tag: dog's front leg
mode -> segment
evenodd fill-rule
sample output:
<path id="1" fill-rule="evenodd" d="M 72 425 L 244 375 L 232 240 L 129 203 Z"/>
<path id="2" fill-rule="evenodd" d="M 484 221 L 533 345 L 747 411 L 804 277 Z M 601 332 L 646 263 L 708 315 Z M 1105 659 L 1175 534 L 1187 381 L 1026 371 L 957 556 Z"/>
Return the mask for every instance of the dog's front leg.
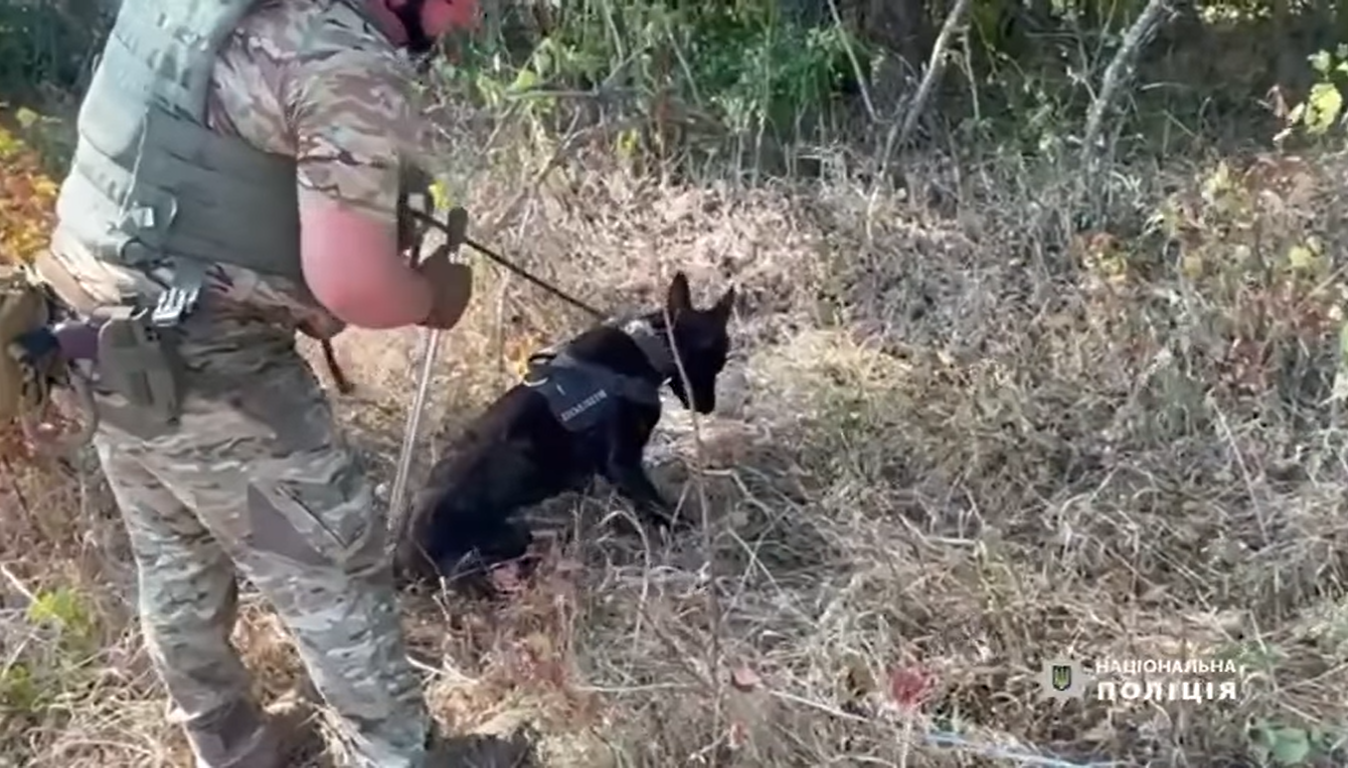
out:
<path id="1" fill-rule="evenodd" d="M 604 475 L 620 494 L 634 504 L 636 510 L 658 525 L 666 528 L 672 524 L 673 506 L 663 496 L 650 479 L 641 463 L 640 453 L 636 457 L 618 456 L 611 457 Z"/>
<path id="2" fill-rule="evenodd" d="M 520 560 L 526 556 L 533 541 L 532 533 L 525 522 L 508 520 L 499 522 L 481 531 L 476 549 L 489 568 L 505 562 Z"/>

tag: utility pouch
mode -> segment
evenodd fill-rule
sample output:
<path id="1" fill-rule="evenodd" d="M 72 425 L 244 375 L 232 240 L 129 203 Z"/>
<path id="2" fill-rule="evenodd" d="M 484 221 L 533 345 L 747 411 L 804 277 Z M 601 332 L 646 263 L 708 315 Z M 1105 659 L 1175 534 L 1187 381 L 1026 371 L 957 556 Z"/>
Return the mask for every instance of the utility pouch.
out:
<path id="1" fill-rule="evenodd" d="M 131 409 L 153 419 L 161 425 L 176 425 L 182 410 L 183 381 L 185 370 L 177 345 L 177 330 L 172 328 L 154 327 L 149 310 L 140 310 L 133 314 L 115 317 L 103 324 L 98 333 L 98 355 L 101 384 L 124 397 Z"/>

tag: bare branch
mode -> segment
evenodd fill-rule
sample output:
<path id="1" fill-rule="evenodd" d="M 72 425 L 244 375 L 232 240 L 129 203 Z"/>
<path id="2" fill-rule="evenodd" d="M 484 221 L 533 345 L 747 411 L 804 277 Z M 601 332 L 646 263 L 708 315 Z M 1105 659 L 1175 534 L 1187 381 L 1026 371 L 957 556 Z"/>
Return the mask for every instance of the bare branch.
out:
<path id="1" fill-rule="evenodd" d="M 1172 0 L 1150 0 L 1143 11 L 1126 33 L 1122 43 L 1103 75 L 1101 86 L 1090 108 L 1083 137 L 1082 158 L 1088 162 L 1098 157 L 1103 145 L 1100 135 L 1105 114 L 1116 98 L 1122 86 L 1133 74 L 1140 51 L 1153 37 L 1165 19 L 1173 13 Z"/>
<path id="2" fill-rule="evenodd" d="M 945 54 L 956 31 L 961 25 L 971 4 L 968 0 L 956 0 L 955 4 L 947 16 L 936 40 L 923 78 L 906 114 L 895 143 L 900 147 L 905 146 L 926 106 L 928 100 L 945 67 L 946 59 Z"/>

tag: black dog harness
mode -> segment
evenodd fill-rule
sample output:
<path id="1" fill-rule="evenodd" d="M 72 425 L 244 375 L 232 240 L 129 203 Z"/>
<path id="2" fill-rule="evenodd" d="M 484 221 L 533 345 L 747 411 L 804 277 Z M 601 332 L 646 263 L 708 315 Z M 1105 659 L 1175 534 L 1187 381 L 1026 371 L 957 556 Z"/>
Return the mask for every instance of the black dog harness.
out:
<path id="1" fill-rule="evenodd" d="M 589 429 L 606 420 L 611 414 L 619 397 L 639 404 L 659 406 L 660 402 L 659 389 L 663 382 L 618 373 L 604 366 L 580 360 L 565 351 L 544 350 L 530 357 L 528 370 L 522 383 L 545 396 L 553 415 L 568 431 L 577 432 Z M 637 342 L 655 369 L 663 373 L 668 366 L 661 358 L 669 356 L 657 338 L 632 335 L 633 340 Z"/>

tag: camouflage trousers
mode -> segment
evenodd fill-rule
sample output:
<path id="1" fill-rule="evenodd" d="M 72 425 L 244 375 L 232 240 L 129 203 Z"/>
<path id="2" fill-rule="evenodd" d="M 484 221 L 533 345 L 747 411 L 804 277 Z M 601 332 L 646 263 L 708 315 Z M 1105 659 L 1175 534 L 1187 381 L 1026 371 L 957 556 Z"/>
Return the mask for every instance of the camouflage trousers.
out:
<path id="1" fill-rule="evenodd" d="M 382 768 L 422 768 L 429 724 L 419 680 L 406 655 L 388 559 L 385 555 L 386 523 L 374 506 L 371 485 L 359 461 L 337 432 L 332 410 L 311 369 L 294 347 L 294 335 L 255 325 L 199 324 L 187 330 L 182 351 L 190 373 L 180 426 L 158 435 L 131 418 L 115 417 L 119 396 L 99 395 L 103 421 L 94 443 L 125 521 L 138 568 L 140 618 L 149 652 L 171 698 L 171 716 L 184 725 L 200 768 L 281 768 L 281 734 L 272 733 L 250 691 L 250 678 L 229 638 L 236 620 L 239 576 L 247 578 L 271 603 L 291 632 L 316 689 L 336 713 L 360 764 Z"/>

